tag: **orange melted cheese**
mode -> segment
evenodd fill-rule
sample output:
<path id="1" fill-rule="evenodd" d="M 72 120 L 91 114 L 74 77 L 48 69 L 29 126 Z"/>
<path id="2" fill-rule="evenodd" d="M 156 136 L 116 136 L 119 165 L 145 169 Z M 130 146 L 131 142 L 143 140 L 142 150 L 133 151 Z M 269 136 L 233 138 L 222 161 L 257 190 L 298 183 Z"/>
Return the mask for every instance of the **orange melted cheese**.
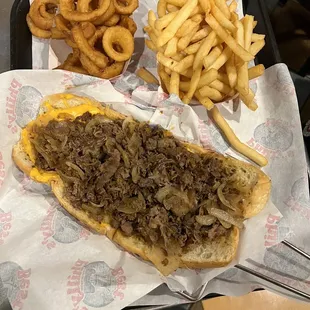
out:
<path id="1" fill-rule="evenodd" d="M 21 141 L 23 145 L 25 151 L 29 157 L 33 164 L 35 161 L 35 154 L 33 145 L 30 141 L 31 137 L 33 137 L 32 128 L 35 125 L 42 126 L 46 126 L 50 120 L 54 120 L 59 121 L 68 120 L 73 120 L 87 112 L 91 113 L 92 115 L 99 114 L 105 115 L 105 112 L 94 106 L 89 104 L 85 104 L 74 107 L 70 107 L 62 109 L 54 109 L 47 101 L 43 104 L 47 108 L 48 112 L 39 116 L 37 119 L 31 122 L 22 130 L 21 137 Z M 36 168 L 32 168 L 30 175 L 30 177 L 38 182 L 45 183 L 49 183 L 53 180 L 59 178 L 58 174 L 54 172 L 40 171 Z"/>

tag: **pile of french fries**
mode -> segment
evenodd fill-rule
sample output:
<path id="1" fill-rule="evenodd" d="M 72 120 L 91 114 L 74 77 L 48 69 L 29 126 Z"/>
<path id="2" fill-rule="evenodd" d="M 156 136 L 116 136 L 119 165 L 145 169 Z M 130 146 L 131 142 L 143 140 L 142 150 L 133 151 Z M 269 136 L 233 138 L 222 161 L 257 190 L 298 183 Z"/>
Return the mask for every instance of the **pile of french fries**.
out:
<path id="1" fill-rule="evenodd" d="M 157 8 L 157 17 L 154 11 L 150 10 L 148 14 L 148 25 L 143 28 L 150 38 L 146 40 L 146 45 L 157 54 L 158 72 L 163 90 L 170 94 L 176 94 L 186 104 L 198 101 L 208 110 L 233 147 L 238 151 L 263 166 L 267 164 L 267 160 L 255 151 L 240 142 L 221 115 L 215 104 L 226 100 L 238 95 L 245 105 L 254 112 L 257 108 L 253 92 L 249 86 L 249 80 L 262 75 L 264 71 L 264 65 L 258 65 L 248 69 L 248 64 L 265 45 L 265 35 L 252 33 L 257 23 L 252 15 L 247 15 L 240 20 L 236 12 L 237 2 L 232 0 L 228 6 L 225 0 L 159 0 Z"/>

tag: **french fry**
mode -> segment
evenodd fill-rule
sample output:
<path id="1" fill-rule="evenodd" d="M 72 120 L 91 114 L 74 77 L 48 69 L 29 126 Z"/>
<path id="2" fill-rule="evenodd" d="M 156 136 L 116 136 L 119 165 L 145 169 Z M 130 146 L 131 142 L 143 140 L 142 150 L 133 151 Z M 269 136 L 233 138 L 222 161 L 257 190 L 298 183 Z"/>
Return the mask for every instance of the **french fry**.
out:
<path id="1" fill-rule="evenodd" d="M 216 106 L 214 106 L 212 110 L 209 112 L 211 116 L 226 138 L 231 145 L 236 151 L 249 158 L 256 163 L 261 166 L 266 166 L 268 162 L 266 158 L 260 154 L 256 152 L 256 151 L 240 141 L 235 134 L 226 121 L 222 116 Z"/>
<path id="2" fill-rule="evenodd" d="M 225 0 L 214 0 L 214 3 L 220 10 L 225 16 L 228 19 L 230 19 L 231 14 L 228 6 L 227 5 Z"/>
<path id="3" fill-rule="evenodd" d="M 190 19 L 187 19 L 183 24 L 177 31 L 175 36 L 179 38 L 180 38 L 186 35 L 190 32 L 192 31 L 192 30 L 196 25 L 196 23 Z"/>
<path id="4" fill-rule="evenodd" d="M 183 102 L 186 104 L 189 104 L 197 88 L 198 84 L 200 80 L 202 70 L 202 66 L 199 67 L 199 68 L 195 70 L 190 82 L 189 90 L 188 91 L 183 98 Z"/>
<path id="5" fill-rule="evenodd" d="M 214 69 L 213 69 L 206 71 L 207 70 L 202 71 L 197 87 L 198 90 L 204 86 L 208 85 L 218 78 L 218 72 Z M 183 91 L 188 92 L 190 88 L 190 81 L 183 81 L 181 82 L 180 83 L 180 89 Z M 191 71 L 190 73 L 189 71 L 188 77 L 192 77 L 194 73 Z"/>
<path id="6" fill-rule="evenodd" d="M 243 22 L 244 30 L 244 47 L 248 52 L 251 45 L 251 39 L 253 31 L 253 27 L 254 17 L 249 15 L 246 15 L 244 18 Z"/>
<path id="7" fill-rule="evenodd" d="M 195 95 L 196 99 L 208 110 L 210 110 L 214 107 L 214 103 L 212 102 L 210 98 L 206 97 L 204 97 L 197 91 L 196 90 Z"/>
<path id="8" fill-rule="evenodd" d="M 201 14 L 195 14 L 195 15 L 191 17 L 191 20 L 196 23 L 199 24 L 203 21 L 203 15 Z"/>
<path id="9" fill-rule="evenodd" d="M 172 69 L 179 63 L 171 58 L 167 57 L 163 54 L 164 53 L 158 52 L 157 55 L 157 61 L 165 67 L 169 68 L 170 70 L 174 70 Z"/>
<path id="10" fill-rule="evenodd" d="M 225 42 L 220 38 L 217 36 L 216 37 L 213 43 L 212 47 L 218 46 L 219 45 Z"/>
<path id="11" fill-rule="evenodd" d="M 218 74 L 217 70 L 213 69 L 209 69 L 211 70 L 203 70 L 203 71 L 198 84 L 198 89 L 206 85 L 208 85 L 213 82 L 213 81 L 217 79 L 218 75 Z"/>
<path id="12" fill-rule="evenodd" d="M 173 71 L 170 69 L 166 67 L 164 67 L 165 72 L 170 76 Z"/>
<path id="13" fill-rule="evenodd" d="M 216 5 L 212 5 L 211 8 L 211 12 L 215 19 L 226 29 L 232 33 L 234 33 L 236 30 L 236 28 L 229 19 L 228 20 L 222 11 L 221 13 L 221 11 Z"/>
<path id="14" fill-rule="evenodd" d="M 185 58 L 185 55 L 178 53 L 170 58 L 172 58 L 172 59 L 179 62 L 180 61 Z"/>
<path id="15" fill-rule="evenodd" d="M 153 74 L 143 67 L 142 67 L 138 69 L 136 73 L 137 75 L 138 76 L 147 83 L 149 83 L 159 85 L 159 81 L 158 80 Z"/>
<path id="16" fill-rule="evenodd" d="M 171 4 L 167 4 L 167 11 L 170 12 L 175 12 L 179 11 L 179 8 L 178 7 Z"/>
<path id="17" fill-rule="evenodd" d="M 265 39 L 265 35 L 263 34 L 259 34 L 253 33 L 251 37 L 251 41 L 254 42 L 261 40 L 264 40 Z"/>
<path id="18" fill-rule="evenodd" d="M 203 97 L 207 97 L 216 102 L 220 102 L 224 97 L 219 91 L 207 85 L 198 90 L 198 91 Z"/>
<path id="19" fill-rule="evenodd" d="M 191 39 L 193 36 L 197 31 L 199 27 L 200 26 L 195 26 L 195 28 L 191 30 L 192 31 L 183 37 L 179 39 L 177 46 L 178 50 L 181 51 L 185 49 L 189 44 Z"/>
<path id="20" fill-rule="evenodd" d="M 158 31 L 162 31 L 162 29 L 166 28 L 175 17 L 176 17 L 177 13 L 178 12 L 173 12 L 163 16 L 155 21 L 155 27 Z"/>
<path id="21" fill-rule="evenodd" d="M 224 84 L 229 85 L 229 82 L 228 77 L 226 73 L 218 72 L 217 78 L 218 80 L 223 82 Z"/>
<path id="22" fill-rule="evenodd" d="M 203 41 L 202 39 L 201 41 L 199 41 L 195 43 L 190 45 L 184 49 L 184 52 L 189 55 L 190 54 L 195 54 L 198 50 Z"/>
<path id="23" fill-rule="evenodd" d="M 231 56 L 227 61 L 225 64 L 225 66 L 229 83 L 230 87 L 233 88 L 236 86 L 237 80 L 237 70 L 234 61 L 234 55 L 231 55 Z"/>
<path id="24" fill-rule="evenodd" d="M 216 35 L 214 31 L 212 31 L 204 40 L 204 41 L 200 46 L 199 50 L 197 51 L 193 65 L 193 69 L 195 70 L 200 67 L 203 63 L 203 58 L 207 55 L 208 55 L 212 47 L 214 39 L 215 39 Z"/>
<path id="25" fill-rule="evenodd" d="M 145 39 L 145 43 L 148 48 L 155 52 L 157 52 L 157 49 L 155 45 L 152 41 L 153 40 Z"/>
<path id="26" fill-rule="evenodd" d="M 260 64 L 258 65 L 257 65 L 248 69 L 248 74 L 249 80 L 251 80 L 260 76 L 264 73 L 265 70 L 264 65 Z"/>
<path id="27" fill-rule="evenodd" d="M 233 89 L 229 86 L 223 83 L 222 81 L 218 80 L 214 80 L 209 86 L 213 88 L 226 95 L 231 96 L 233 95 Z"/>
<path id="28" fill-rule="evenodd" d="M 244 47 L 244 29 L 243 24 L 240 20 L 236 20 L 234 23 L 235 27 L 236 25 L 237 30 L 234 35 L 234 37 L 237 42 L 240 46 Z M 236 55 L 235 56 L 235 64 L 238 68 L 243 62 L 243 60 L 241 59 Z"/>
<path id="29" fill-rule="evenodd" d="M 198 0 L 190 0 L 192 1 L 187 1 L 183 7 L 179 10 L 177 14 L 167 27 L 163 30 L 161 34 L 158 38 L 158 46 L 162 46 L 168 42 L 175 35 L 177 31 L 181 26 L 188 18 L 190 14 L 194 9 L 197 6 Z"/>
<path id="30" fill-rule="evenodd" d="M 148 22 L 149 26 L 153 29 L 151 29 L 157 37 L 160 35 L 160 31 L 158 31 L 155 27 L 156 16 L 154 12 L 151 9 L 148 13 Z"/>
<path id="31" fill-rule="evenodd" d="M 159 18 L 164 16 L 166 13 L 166 7 L 167 5 L 166 0 L 159 0 L 157 6 L 157 13 Z"/>
<path id="32" fill-rule="evenodd" d="M 257 21 L 254 21 L 253 24 L 253 28 L 254 30 L 257 24 Z"/>
<path id="33" fill-rule="evenodd" d="M 249 91 L 249 87 L 248 68 L 248 64 L 249 63 L 245 62 L 238 68 L 237 75 L 238 73 L 237 81 L 237 85 L 238 91 L 242 93 L 245 96 Z"/>
<path id="34" fill-rule="evenodd" d="M 199 3 L 202 8 L 204 12 L 204 13 L 208 14 L 209 13 L 211 8 L 210 1 L 208 0 L 199 0 Z"/>
<path id="35" fill-rule="evenodd" d="M 166 0 L 167 3 L 178 7 L 182 7 L 187 1 L 188 0 Z"/>
<path id="36" fill-rule="evenodd" d="M 184 58 L 177 64 L 175 66 L 174 65 L 172 70 L 176 72 L 181 73 L 189 68 L 193 65 L 194 59 L 194 55 L 189 55 Z"/>
<path id="37" fill-rule="evenodd" d="M 203 39 L 211 32 L 211 28 L 208 26 L 205 27 L 201 29 L 195 34 L 191 40 L 192 43 L 194 43 Z"/>
<path id="38" fill-rule="evenodd" d="M 178 39 L 177 37 L 173 37 L 170 41 L 168 41 L 164 54 L 165 56 L 169 57 L 173 56 L 177 54 L 177 47 Z"/>
<path id="39" fill-rule="evenodd" d="M 237 19 L 238 21 L 238 17 L 239 18 L 237 13 L 236 12 L 232 12 L 231 15 L 231 22 L 234 23 Z"/>
<path id="40" fill-rule="evenodd" d="M 236 11 L 237 7 L 237 2 L 234 0 L 230 3 L 229 8 L 229 10 L 231 13 Z"/>
<path id="41" fill-rule="evenodd" d="M 173 72 L 171 73 L 170 82 L 170 87 L 169 85 L 170 90 L 170 94 L 174 94 L 178 96 L 179 96 L 179 91 L 180 77 L 179 73 L 175 72 Z"/>
<path id="42" fill-rule="evenodd" d="M 208 55 L 204 57 L 203 62 L 203 66 L 204 64 L 205 69 L 208 69 L 216 60 L 221 54 L 223 49 L 221 45 L 219 46 L 214 47 Z"/>
<path id="43" fill-rule="evenodd" d="M 235 23 L 234 23 L 237 29 L 237 30 L 234 36 L 237 42 L 240 46 L 244 47 L 244 28 L 242 23 L 238 20 L 236 20 Z"/>
<path id="44" fill-rule="evenodd" d="M 162 83 L 160 84 L 166 89 L 163 89 L 169 93 L 170 93 L 170 77 L 165 71 L 163 66 L 159 66 L 158 74 L 160 78 Z"/>
<path id="45" fill-rule="evenodd" d="M 216 20 L 212 15 L 207 15 L 206 17 L 206 21 L 214 31 L 220 38 L 224 40 L 224 41 L 230 48 L 235 54 L 245 61 L 249 61 L 255 58 L 254 57 L 253 55 L 252 55 L 236 42 L 236 41 Z"/>
<path id="46" fill-rule="evenodd" d="M 193 74 L 193 69 L 191 68 L 188 69 L 180 73 L 181 75 L 181 79 L 182 77 L 184 81 L 184 78 L 188 78 L 190 80 Z"/>
<path id="47" fill-rule="evenodd" d="M 217 70 L 219 70 L 226 62 L 231 56 L 232 54 L 232 50 L 227 46 L 222 52 L 220 55 L 209 68 L 209 69 L 213 68 Z"/>
<path id="48" fill-rule="evenodd" d="M 259 40 L 255 42 L 250 46 L 250 53 L 254 56 L 264 47 L 265 43 L 265 41 L 263 40 Z"/>

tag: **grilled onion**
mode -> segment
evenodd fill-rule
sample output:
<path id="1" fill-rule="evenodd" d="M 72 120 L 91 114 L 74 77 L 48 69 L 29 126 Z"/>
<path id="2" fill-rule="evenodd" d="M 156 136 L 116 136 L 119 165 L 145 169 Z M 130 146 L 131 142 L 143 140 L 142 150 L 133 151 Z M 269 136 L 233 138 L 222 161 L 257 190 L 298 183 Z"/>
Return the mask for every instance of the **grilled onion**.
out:
<path id="1" fill-rule="evenodd" d="M 244 226 L 242 220 L 236 218 L 225 211 L 217 208 L 213 208 L 213 207 L 208 209 L 209 214 L 214 216 L 220 220 L 226 221 L 227 222 L 241 229 L 245 227 Z"/>

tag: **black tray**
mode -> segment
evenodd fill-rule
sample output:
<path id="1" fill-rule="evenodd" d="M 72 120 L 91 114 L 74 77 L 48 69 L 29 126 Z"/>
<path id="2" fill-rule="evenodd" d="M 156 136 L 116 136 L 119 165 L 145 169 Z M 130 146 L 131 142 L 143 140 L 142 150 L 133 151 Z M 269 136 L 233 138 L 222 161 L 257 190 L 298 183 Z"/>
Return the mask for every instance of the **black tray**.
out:
<path id="1" fill-rule="evenodd" d="M 32 38 L 26 22 L 26 16 L 29 9 L 29 0 L 15 0 L 11 12 L 10 27 L 10 45 L 11 49 L 10 54 L 11 70 L 16 69 L 32 69 Z M 255 16 L 255 18 L 258 22 L 255 32 L 259 33 L 266 34 L 266 45 L 259 53 L 255 62 L 263 64 L 266 68 L 282 61 L 281 60 L 280 56 L 275 38 L 269 18 L 265 2 L 267 0 L 243 0 L 243 6 L 244 12 Z"/>

